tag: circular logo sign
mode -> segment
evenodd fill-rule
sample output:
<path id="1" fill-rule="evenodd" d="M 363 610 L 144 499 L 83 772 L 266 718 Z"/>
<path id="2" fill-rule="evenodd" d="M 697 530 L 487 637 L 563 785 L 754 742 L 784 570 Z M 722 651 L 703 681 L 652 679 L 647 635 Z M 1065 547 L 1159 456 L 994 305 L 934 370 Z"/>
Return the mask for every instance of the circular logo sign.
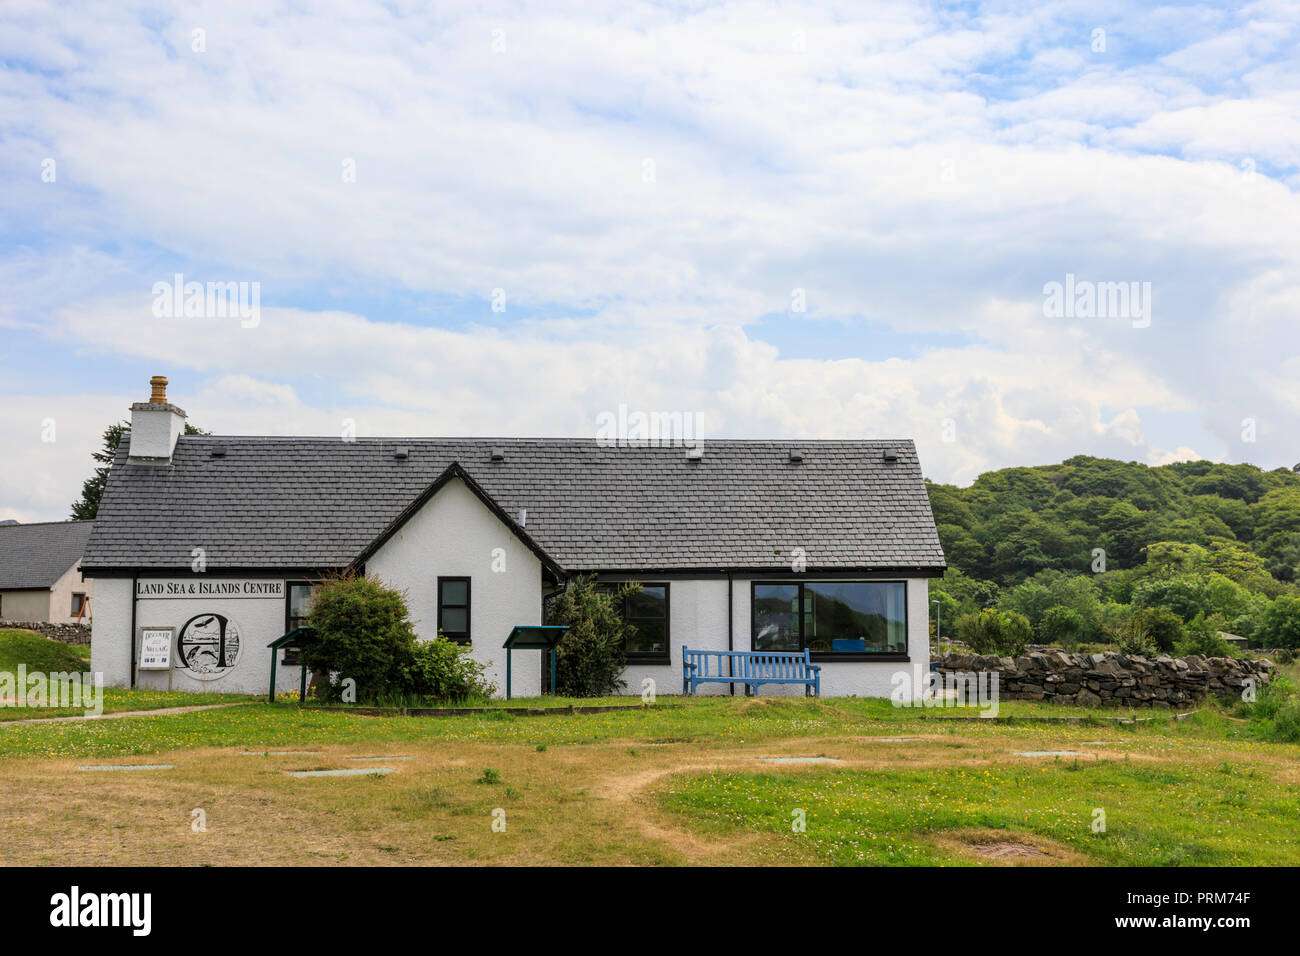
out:
<path id="1" fill-rule="evenodd" d="M 188 669 L 193 677 L 200 680 L 211 680 L 224 676 L 237 664 L 242 647 L 242 637 L 239 626 L 232 620 L 220 614 L 206 613 L 191 618 L 182 628 L 177 639 L 177 654 L 180 666 Z"/>

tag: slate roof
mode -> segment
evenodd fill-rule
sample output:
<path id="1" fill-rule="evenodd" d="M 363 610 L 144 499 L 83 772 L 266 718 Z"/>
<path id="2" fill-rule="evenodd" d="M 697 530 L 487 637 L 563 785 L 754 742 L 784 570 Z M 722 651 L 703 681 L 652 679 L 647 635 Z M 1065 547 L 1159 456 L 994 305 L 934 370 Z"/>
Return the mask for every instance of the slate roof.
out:
<path id="1" fill-rule="evenodd" d="M 181 436 L 171 467 L 130 463 L 121 442 L 83 562 L 87 570 L 189 568 L 193 548 L 204 548 L 208 569 L 324 569 L 348 566 L 455 462 L 512 518 L 528 509 L 523 531 L 565 571 L 622 570 L 789 569 L 793 547 L 806 550 L 808 569 L 942 569 L 944 560 L 914 446 L 907 440 L 785 441 L 714 440 L 706 442 L 702 461 L 688 462 L 683 447 L 606 447 L 591 439 L 368 439 Z M 787 460 L 794 447 L 804 454 L 799 465 Z M 504 449 L 504 461 L 491 461 L 492 448 Z M 884 461 L 885 449 L 897 451 L 897 461 Z M 407 459 L 393 457 L 397 448 L 408 449 Z"/>
<path id="2" fill-rule="evenodd" d="M 0 589 L 47 589 L 52 587 L 66 572 L 80 561 L 91 533 L 93 521 L 65 521 L 58 522 L 0 525 Z"/>

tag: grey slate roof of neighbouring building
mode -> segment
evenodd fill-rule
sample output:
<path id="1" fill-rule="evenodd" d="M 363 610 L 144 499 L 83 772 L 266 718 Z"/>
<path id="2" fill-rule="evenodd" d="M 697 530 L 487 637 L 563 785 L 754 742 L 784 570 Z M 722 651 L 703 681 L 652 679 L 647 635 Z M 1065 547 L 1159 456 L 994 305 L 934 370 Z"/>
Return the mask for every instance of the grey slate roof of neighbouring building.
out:
<path id="1" fill-rule="evenodd" d="M 49 589 L 81 559 L 94 523 L 87 521 L 57 522 L 0 525 L 0 589 Z"/>
<path id="2" fill-rule="evenodd" d="M 454 462 L 512 519 L 527 508 L 524 532 L 564 570 L 788 569 L 794 547 L 805 549 L 808 569 L 942 569 L 944 561 L 914 445 L 906 440 L 707 441 L 702 460 L 688 463 L 683 447 L 607 447 L 589 439 L 365 439 L 182 436 L 170 467 L 129 463 L 124 440 L 118 450 L 84 559 L 86 571 L 190 567 L 193 549 L 202 548 L 209 569 L 324 569 L 348 566 Z M 787 460 L 793 447 L 803 452 L 801 464 Z M 504 461 L 491 460 L 492 448 L 504 449 Z M 897 461 L 885 462 L 885 449 L 897 451 Z M 393 456 L 397 448 L 409 450 L 405 460 Z"/>

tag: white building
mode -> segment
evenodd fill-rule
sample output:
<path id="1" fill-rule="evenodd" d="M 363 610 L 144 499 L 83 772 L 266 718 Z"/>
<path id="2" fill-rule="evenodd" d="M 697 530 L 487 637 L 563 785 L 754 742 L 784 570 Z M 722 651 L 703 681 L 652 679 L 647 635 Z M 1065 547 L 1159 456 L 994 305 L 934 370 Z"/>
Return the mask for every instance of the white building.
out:
<path id="1" fill-rule="evenodd" d="M 77 569 L 93 525 L 88 520 L 0 525 L 0 620 L 18 623 L 90 623 L 93 583 Z"/>
<path id="2" fill-rule="evenodd" d="M 263 693 L 271 677 L 268 644 L 304 618 L 313 580 L 347 568 L 369 571 L 405 593 L 418 634 L 464 640 L 503 691 L 506 638 L 513 626 L 542 624 L 544 599 L 579 573 L 644 585 L 625 611 L 636 625 L 625 676 L 632 693 L 650 676 L 662 695 L 682 687 L 682 645 L 695 649 L 812 650 L 826 695 L 888 696 L 893 675 L 903 669 L 919 681 L 928 668 L 928 578 L 942 574 L 944 562 L 915 449 L 910 441 L 709 441 L 694 452 L 680 446 L 625 447 L 584 439 L 365 439 L 184 436 L 184 414 L 158 390 L 149 402 L 132 405 L 132 429 L 118 451 L 82 567 L 97 580 L 91 666 L 111 685 Z M 513 686 L 515 695 L 539 694 L 544 685 L 540 651 L 515 652 Z M 279 668 L 280 689 L 297 687 L 298 667 Z"/>

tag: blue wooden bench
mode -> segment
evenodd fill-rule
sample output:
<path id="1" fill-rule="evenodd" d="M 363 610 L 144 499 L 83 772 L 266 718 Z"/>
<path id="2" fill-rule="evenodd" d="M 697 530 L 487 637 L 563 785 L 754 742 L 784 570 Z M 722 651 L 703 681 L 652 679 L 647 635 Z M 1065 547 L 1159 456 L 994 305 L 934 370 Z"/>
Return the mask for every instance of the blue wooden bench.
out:
<path id="1" fill-rule="evenodd" d="M 805 695 L 820 695 L 820 666 L 811 663 L 808 648 L 798 652 L 768 651 L 729 651 L 691 650 L 683 644 L 682 650 L 683 670 L 683 694 L 693 695 L 702 683 L 741 683 L 745 685 L 747 696 L 753 695 L 761 684 L 805 684 Z"/>

